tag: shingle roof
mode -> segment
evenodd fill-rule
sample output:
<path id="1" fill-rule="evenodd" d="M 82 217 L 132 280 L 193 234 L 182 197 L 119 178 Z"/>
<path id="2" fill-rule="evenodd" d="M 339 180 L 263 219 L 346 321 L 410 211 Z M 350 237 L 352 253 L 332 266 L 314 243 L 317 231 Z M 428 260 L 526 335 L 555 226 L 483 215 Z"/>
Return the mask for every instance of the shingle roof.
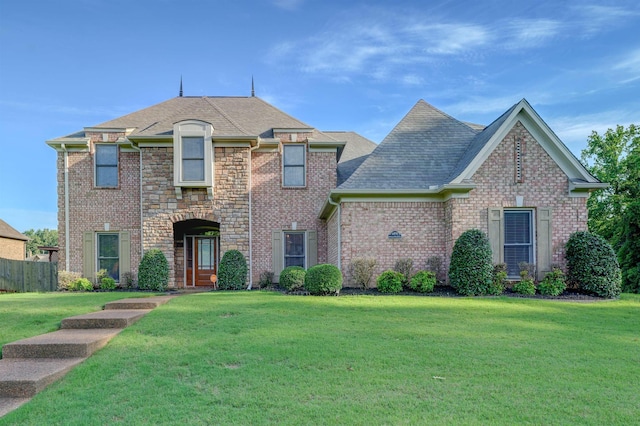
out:
<path id="1" fill-rule="evenodd" d="M 323 131 L 327 134 L 337 140 L 346 142 L 345 146 L 341 154 L 337 170 L 337 182 L 338 186 L 348 179 L 351 175 L 364 161 L 367 157 L 377 146 L 374 142 L 354 132 L 340 131 Z"/>
<path id="2" fill-rule="evenodd" d="M 416 104 L 380 144 L 364 161 L 361 165 L 339 188 L 344 189 L 427 189 L 431 186 L 445 184 L 472 141 L 479 133 L 478 129 L 455 119 L 420 99 Z"/>
<path id="3" fill-rule="evenodd" d="M 0 237 L 8 238 L 11 239 L 27 241 L 29 238 L 21 233 L 1 219 L 0 220 Z"/>
<path id="4" fill-rule="evenodd" d="M 214 129 L 213 136 L 225 136 L 234 137 L 257 136 L 264 138 L 273 138 L 273 128 L 288 128 L 295 129 L 312 127 L 292 117 L 257 97 L 176 97 L 152 106 L 92 127 L 97 128 L 131 128 L 136 129 L 129 135 L 132 139 L 138 136 L 150 137 L 172 135 L 174 123 L 185 120 L 194 119 L 211 123 Z M 316 140 L 334 140 L 329 136 L 314 129 L 312 138 Z"/>

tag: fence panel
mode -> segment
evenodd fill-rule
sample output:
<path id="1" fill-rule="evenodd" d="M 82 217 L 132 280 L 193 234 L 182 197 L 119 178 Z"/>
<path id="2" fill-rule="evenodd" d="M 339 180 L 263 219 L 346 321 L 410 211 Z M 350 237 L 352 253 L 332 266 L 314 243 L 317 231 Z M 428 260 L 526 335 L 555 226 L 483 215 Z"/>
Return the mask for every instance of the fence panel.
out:
<path id="1" fill-rule="evenodd" d="M 37 262 L 12 260 L 0 258 L 0 290 L 23 292 L 36 292 L 57 291 L 57 262 Z"/>

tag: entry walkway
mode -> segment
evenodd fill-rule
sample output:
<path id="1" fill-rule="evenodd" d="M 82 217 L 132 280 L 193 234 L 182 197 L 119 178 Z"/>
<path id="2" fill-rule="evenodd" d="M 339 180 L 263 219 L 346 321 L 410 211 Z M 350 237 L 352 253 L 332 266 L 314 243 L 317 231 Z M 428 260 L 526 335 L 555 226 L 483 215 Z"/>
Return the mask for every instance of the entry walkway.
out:
<path id="1" fill-rule="evenodd" d="M 94 352 L 106 345 L 111 338 L 158 306 L 168 302 L 173 296 L 153 296 L 155 297 L 125 299 L 107 303 L 104 310 L 62 319 L 60 330 L 10 343 L 3 346 L 0 362 L 0 417 L 16 409 L 50 384 L 62 377 L 75 366 L 90 356 Z"/>

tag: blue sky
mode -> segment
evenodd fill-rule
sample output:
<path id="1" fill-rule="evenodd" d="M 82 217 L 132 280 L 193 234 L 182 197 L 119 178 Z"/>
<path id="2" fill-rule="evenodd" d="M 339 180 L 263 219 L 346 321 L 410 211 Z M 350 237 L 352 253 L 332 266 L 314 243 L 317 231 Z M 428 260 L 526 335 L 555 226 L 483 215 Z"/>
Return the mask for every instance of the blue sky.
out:
<path id="1" fill-rule="evenodd" d="M 432 1 L 228 0 L 209 1 L 187 0 L 0 0 L 0 207 L 0 217 L 18 230 L 57 228 L 56 154 L 44 141 L 66 135 L 177 96 L 182 75 L 185 95 L 249 96 L 252 74 L 255 79 L 256 95 L 310 125 L 323 130 L 354 130 L 378 143 L 420 98 L 461 120 L 488 124 L 524 96 L 577 157 L 593 129 L 601 133 L 618 124 L 640 123 L 640 3 L 633 1 L 437 1 Z"/>

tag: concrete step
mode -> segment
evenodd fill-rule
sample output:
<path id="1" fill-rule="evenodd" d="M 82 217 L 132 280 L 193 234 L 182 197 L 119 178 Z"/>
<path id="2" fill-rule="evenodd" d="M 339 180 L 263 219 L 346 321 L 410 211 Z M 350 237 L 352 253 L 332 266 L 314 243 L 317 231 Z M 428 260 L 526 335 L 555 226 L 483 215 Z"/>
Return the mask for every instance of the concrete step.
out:
<path id="1" fill-rule="evenodd" d="M 18 399 L 23 398 L 30 398 L 50 384 L 63 376 L 76 365 L 83 361 L 85 358 L 69 358 L 65 359 L 0 359 L 0 398 Z M 20 403 L 17 399 L 13 401 L 4 401 L 7 410 L 10 405 Z"/>
<path id="2" fill-rule="evenodd" d="M 124 310 L 120 309 L 118 310 L 104 310 L 66 318 L 61 321 L 61 329 L 103 329 L 124 328 L 134 323 L 152 310 L 146 309 Z"/>
<path id="3" fill-rule="evenodd" d="M 21 340 L 11 343 L 5 344 L 2 349 L 3 360 L 11 358 L 24 358 L 28 359 L 39 358 L 84 358 L 89 356 L 94 352 L 106 345 L 109 340 L 120 332 L 122 329 L 95 329 L 83 330 L 65 329 Z"/>
<path id="4" fill-rule="evenodd" d="M 152 296 L 154 297 L 142 298 L 134 298 L 119 300 L 107 303 L 105 306 L 105 310 L 120 310 L 149 309 L 153 309 L 167 302 L 177 296 Z"/>
<path id="5" fill-rule="evenodd" d="M 0 418 L 12 411 L 18 408 L 22 405 L 29 401 L 32 398 L 8 398 L 0 397 Z"/>

